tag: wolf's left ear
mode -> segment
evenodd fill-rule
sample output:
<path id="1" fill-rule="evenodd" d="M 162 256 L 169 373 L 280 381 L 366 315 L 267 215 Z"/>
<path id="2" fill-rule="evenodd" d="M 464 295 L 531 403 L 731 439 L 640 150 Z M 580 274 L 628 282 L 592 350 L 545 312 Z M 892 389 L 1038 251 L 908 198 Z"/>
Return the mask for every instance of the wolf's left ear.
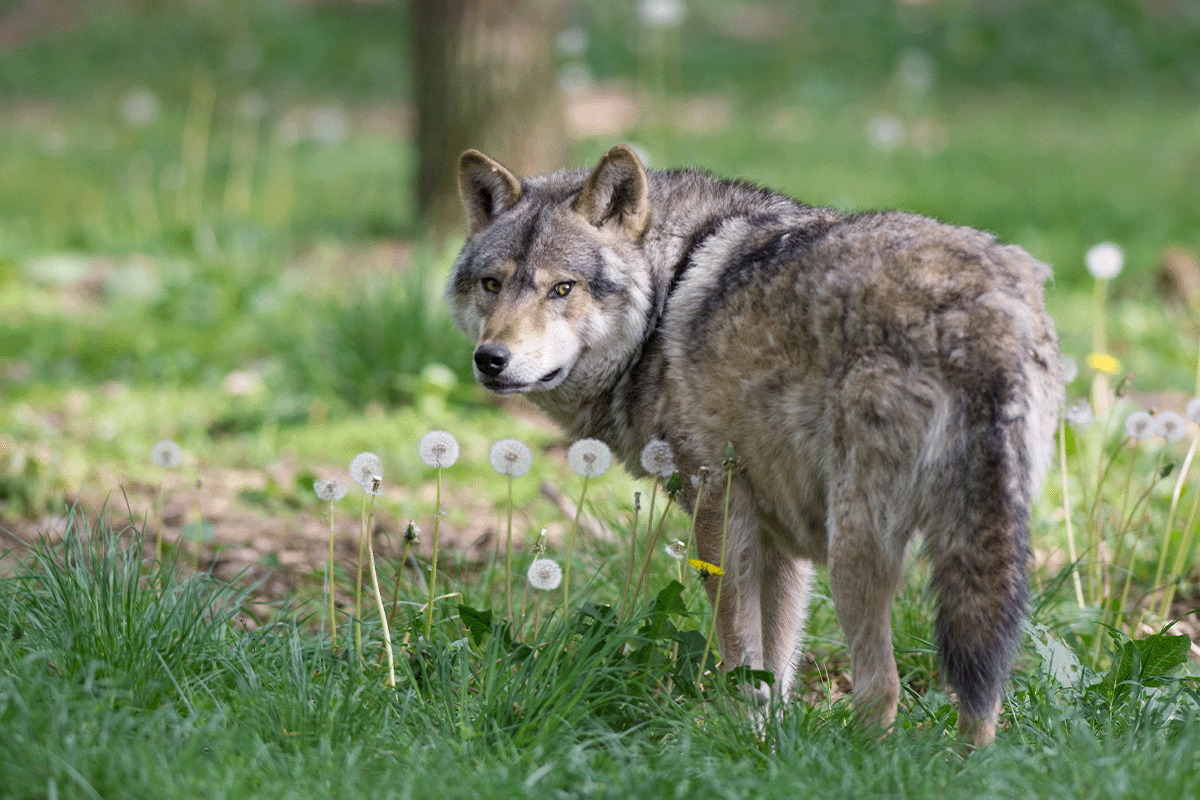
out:
<path id="1" fill-rule="evenodd" d="M 649 190 L 647 176 L 638 156 L 627 145 L 617 145 L 608 151 L 589 176 L 580 194 L 573 203 L 573 209 L 585 217 L 592 225 L 599 227 L 610 221 L 615 221 L 630 238 L 639 239 L 645 231 L 650 221 Z"/>
<path id="2" fill-rule="evenodd" d="M 519 179 L 503 165 L 479 151 L 472 149 L 464 152 L 460 158 L 459 169 L 460 192 L 466 213 L 469 234 L 473 234 L 487 227 L 496 216 L 515 205 L 521 196 L 521 185 Z"/>

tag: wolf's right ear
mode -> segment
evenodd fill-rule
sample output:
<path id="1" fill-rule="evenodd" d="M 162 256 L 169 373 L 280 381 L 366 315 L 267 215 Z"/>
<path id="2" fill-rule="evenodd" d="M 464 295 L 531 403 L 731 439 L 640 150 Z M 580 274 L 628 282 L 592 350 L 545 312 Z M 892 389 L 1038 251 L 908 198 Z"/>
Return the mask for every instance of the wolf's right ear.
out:
<path id="1" fill-rule="evenodd" d="M 605 154 L 588 178 L 581 192 L 573 204 L 573 209 L 585 217 L 592 225 L 599 227 L 614 220 L 631 239 L 640 239 L 650 222 L 650 205 L 648 179 L 640 160 L 633 150 L 625 145 L 616 145 Z"/>
<path id="2" fill-rule="evenodd" d="M 521 185 L 519 179 L 503 165 L 479 151 L 471 149 L 461 154 L 459 166 L 459 178 L 460 192 L 466 213 L 468 225 L 468 234 L 472 235 L 488 226 L 495 217 L 517 203 L 521 196 Z"/>

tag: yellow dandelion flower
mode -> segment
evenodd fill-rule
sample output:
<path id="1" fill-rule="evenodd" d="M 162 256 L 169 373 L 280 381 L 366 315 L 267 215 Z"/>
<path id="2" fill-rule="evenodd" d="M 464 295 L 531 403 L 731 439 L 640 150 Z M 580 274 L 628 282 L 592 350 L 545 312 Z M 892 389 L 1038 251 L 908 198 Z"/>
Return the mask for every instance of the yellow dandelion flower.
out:
<path id="1" fill-rule="evenodd" d="M 1120 362 L 1114 357 L 1105 353 L 1092 353 L 1087 356 L 1086 362 L 1089 368 L 1101 372 L 1111 375 L 1115 375 L 1121 369 Z"/>
<path id="2" fill-rule="evenodd" d="M 702 577 L 706 577 L 709 575 L 715 575 L 720 576 L 724 574 L 724 570 L 719 566 L 697 559 L 687 559 L 688 564 L 700 571 Z"/>

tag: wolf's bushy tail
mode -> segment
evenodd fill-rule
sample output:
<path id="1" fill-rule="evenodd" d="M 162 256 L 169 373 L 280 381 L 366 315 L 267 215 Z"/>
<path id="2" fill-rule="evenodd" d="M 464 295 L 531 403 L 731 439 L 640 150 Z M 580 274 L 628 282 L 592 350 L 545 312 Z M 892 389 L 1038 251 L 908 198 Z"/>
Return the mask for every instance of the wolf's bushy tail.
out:
<path id="1" fill-rule="evenodd" d="M 932 584 L 938 599 L 935 633 L 945 680 L 957 691 L 961 711 L 976 719 L 994 718 L 1019 640 L 1028 604 L 1029 513 L 1031 501 L 1040 479 L 1048 450 L 1043 442 L 1052 423 L 1052 382 L 1037 364 L 996 365 L 990 380 L 977 373 L 975 388 L 963 399 L 963 437 L 947 487 L 951 501 L 945 505 L 958 519 L 943 518 L 927 535 L 926 546 L 932 561 Z"/>

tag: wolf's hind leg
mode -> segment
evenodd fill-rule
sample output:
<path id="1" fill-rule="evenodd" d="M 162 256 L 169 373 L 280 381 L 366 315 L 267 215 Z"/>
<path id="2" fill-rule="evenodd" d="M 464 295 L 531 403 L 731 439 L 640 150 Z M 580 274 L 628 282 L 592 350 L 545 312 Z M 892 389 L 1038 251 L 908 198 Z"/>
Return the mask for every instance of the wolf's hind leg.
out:
<path id="1" fill-rule="evenodd" d="M 855 711 L 862 724 L 887 730 L 895 720 L 900 686 L 893 650 L 890 611 L 902 561 L 885 550 L 871 527 L 867 504 L 861 497 L 855 498 L 844 495 L 832 498 L 830 510 L 829 582 L 833 603 L 849 649 Z"/>

